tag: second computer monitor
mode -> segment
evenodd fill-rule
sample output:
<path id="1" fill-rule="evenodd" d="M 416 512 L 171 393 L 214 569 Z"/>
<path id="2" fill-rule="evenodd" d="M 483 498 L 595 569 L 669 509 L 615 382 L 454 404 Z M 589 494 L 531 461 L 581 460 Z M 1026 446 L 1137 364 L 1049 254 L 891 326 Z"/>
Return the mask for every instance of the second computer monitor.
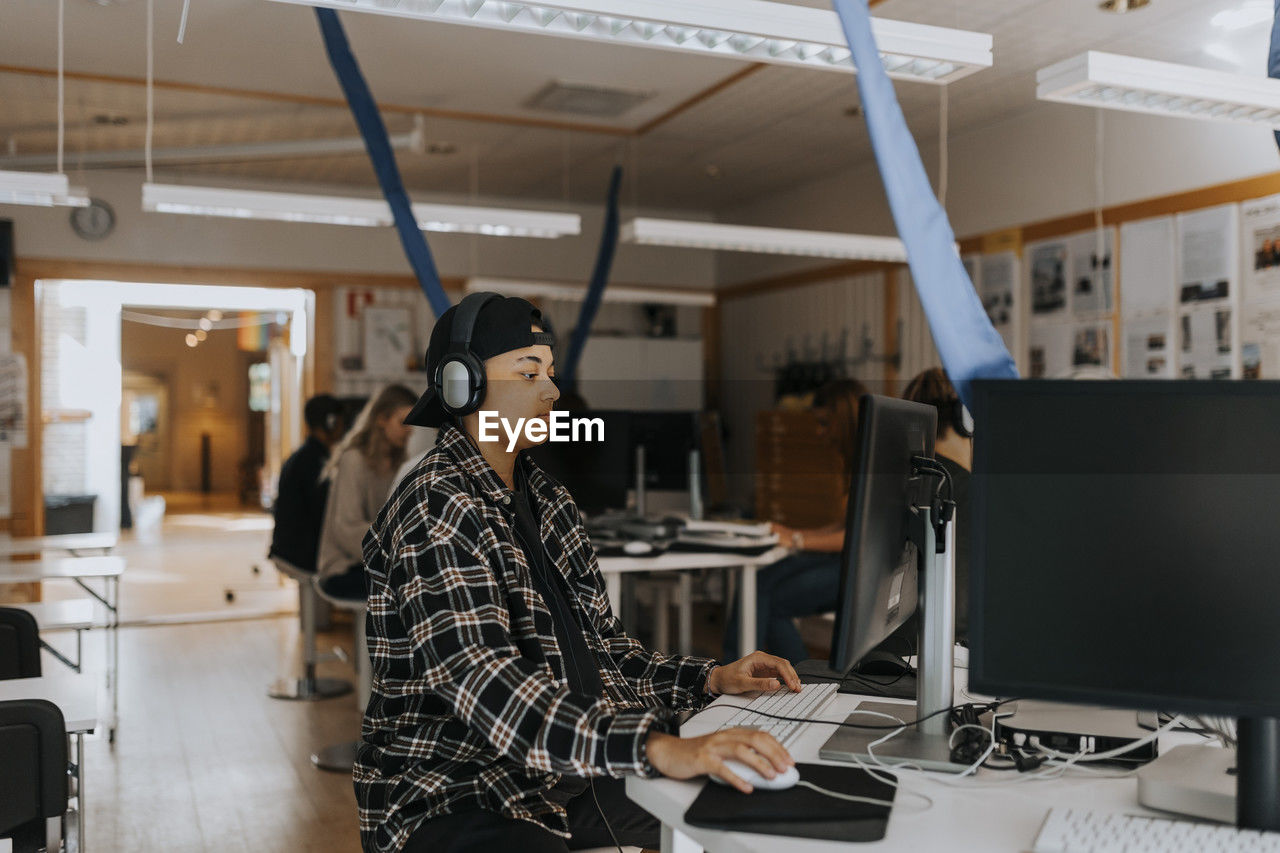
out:
<path id="1" fill-rule="evenodd" d="M 937 408 L 892 398 L 868 395 L 860 399 L 856 451 L 849 494 L 838 603 L 830 663 L 835 670 L 846 674 L 854 664 L 903 625 L 916 610 L 918 589 L 917 566 L 918 555 L 909 533 L 910 510 L 926 498 L 925 487 L 933 488 L 936 479 L 913 477 L 912 456 L 932 456 L 936 434 Z"/>

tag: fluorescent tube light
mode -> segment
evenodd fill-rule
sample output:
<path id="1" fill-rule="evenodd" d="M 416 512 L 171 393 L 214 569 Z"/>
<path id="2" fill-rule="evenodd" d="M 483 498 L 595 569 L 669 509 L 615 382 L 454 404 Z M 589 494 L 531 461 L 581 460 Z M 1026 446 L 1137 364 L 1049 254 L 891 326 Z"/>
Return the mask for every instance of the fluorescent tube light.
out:
<path id="1" fill-rule="evenodd" d="M 853 63 L 836 12 L 764 0 L 549 0 L 535 3 L 504 0 L 274 0 L 280 2 L 391 15 L 417 19 L 645 47 L 823 70 L 850 71 Z M 872 18 L 873 31 L 887 73 L 898 79 L 937 84 L 951 83 L 993 64 L 991 35 L 899 21 Z"/>
<path id="2" fill-rule="evenodd" d="M 67 175 L 59 173 L 39 173 L 15 171 L 0 171 L 0 204 L 16 204 L 51 207 L 56 206 L 84 207 L 89 205 L 89 198 L 84 188 L 70 188 Z"/>
<path id="3" fill-rule="evenodd" d="M 144 183 L 143 188 L 143 211 L 370 227 L 385 227 L 394 223 L 389 205 L 383 200 L 178 185 Z M 516 209 L 429 204 L 414 204 L 413 209 L 419 228 L 426 231 L 473 233 L 486 235 L 552 238 L 580 233 L 580 217 L 575 214 Z"/>
<path id="4" fill-rule="evenodd" d="M 1091 51 L 1037 71 L 1038 98 L 1042 100 L 1179 117 L 1226 121 L 1275 127 L 1280 126 L 1280 81 L 1263 77 L 1235 74 L 1176 64 Z"/>
<path id="5" fill-rule="evenodd" d="M 587 296 L 587 288 L 581 285 L 552 282 L 474 277 L 467 280 L 465 288 L 467 293 L 480 292 L 497 292 L 507 295 L 573 301 L 581 301 Z M 603 301 L 617 303 L 658 303 L 704 307 L 712 306 L 717 302 L 714 292 L 699 293 L 689 290 L 667 289 L 652 287 L 632 287 L 610 284 L 603 292 Z"/>
<path id="6" fill-rule="evenodd" d="M 623 225 L 620 238 L 625 242 L 641 244 L 733 251 L 903 263 L 907 260 L 906 247 L 898 238 L 688 221 L 636 218 Z"/>

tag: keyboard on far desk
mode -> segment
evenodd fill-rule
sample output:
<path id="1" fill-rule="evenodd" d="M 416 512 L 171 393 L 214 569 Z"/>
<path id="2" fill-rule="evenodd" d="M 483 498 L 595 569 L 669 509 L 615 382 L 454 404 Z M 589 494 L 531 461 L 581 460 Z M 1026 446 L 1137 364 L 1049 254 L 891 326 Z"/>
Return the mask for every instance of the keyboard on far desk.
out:
<path id="1" fill-rule="evenodd" d="M 804 721 L 815 718 L 833 698 L 839 685 L 834 683 L 803 684 L 801 691 L 796 693 L 785 688 L 773 692 L 760 694 L 722 725 L 720 729 L 743 727 L 758 729 L 773 735 L 785 748 L 797 737 L 806 725 Z M 775 719 L 775 717 L 799 718 L 793 720 Z"/>
<path id="2" fill-rule="evenodd" d="M 1202 853 L 1266 851 L 1280 851 L 1280 833 L 1243 830 L 1231 826 L 1085 809 L 1057 807 L 1051 809 L 1036 838 L 1032 853 L 1072 853 L 1076 851 L 1128 853 Z"/>

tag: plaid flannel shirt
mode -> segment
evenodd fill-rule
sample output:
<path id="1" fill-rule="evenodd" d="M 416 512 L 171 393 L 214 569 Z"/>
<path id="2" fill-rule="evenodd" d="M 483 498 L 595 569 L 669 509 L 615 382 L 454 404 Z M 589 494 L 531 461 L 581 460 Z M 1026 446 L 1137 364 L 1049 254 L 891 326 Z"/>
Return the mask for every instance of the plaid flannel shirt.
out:
<path id="1" fill-rule="evenodd" d="M 549 609 L 534 588 L 529 563 L 513 532 L 512 494 L 464 432 L 448 424 L 442 428 L 435 449 L 399 483 L 362 543 L 369 588 L 366 628 L 373 678 L 354 775 L 364 850 L 385 853 L 401 850 L 414 830 L 428 818 L 475 807 L 536 823 L 567 837 L 566 810 L 544 796 L 565 775 L 657 775 L 646 759 L 644 744 L 649 731 L 674 731 L 674 712 L 702 708 L 710 699 L 705 688 L 714 660 L 654 654 L 626 635 L 611 611 L 603 578 L 578 510 L 566 489 L 527 460 L 529 496 L 535 505 L 548 558 L 568 582 L 570 603 L 579 617 L 606 691 L 601 699 L 570 692 Z"/>

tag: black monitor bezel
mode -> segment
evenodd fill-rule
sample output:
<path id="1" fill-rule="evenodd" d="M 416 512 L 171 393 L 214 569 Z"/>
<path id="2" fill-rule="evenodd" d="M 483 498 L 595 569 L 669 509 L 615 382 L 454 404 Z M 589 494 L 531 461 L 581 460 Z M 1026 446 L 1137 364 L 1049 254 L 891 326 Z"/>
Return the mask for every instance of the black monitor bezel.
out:
<path id="1" fill-rule="evenodd" d="M 987 480 L 983 474 L 989 464 L 983 424 L 987 422 L 991 397 L 996 393 L 1042 394 L 1048 391 L 1066 396 L 1139 394 L 1150 393 L 1194 395 L 1229 390 L 1242 396 L 1280 395 L 1280 381 L 1164 380 L 975 380 L 971 382 L 970 406 L 976 427 L 974 441 L 969 516 L 971 526 L 969 583 L 970 589 L 968 685 L 970 690 L 988 696 L 1029 698 L 1118 708 L 1243 717 L 1280 717 L 1280 708 L 1247 701 L 1212 700 L 1129 689 L 1066 688 L 1050 683 L 991 674 L 986 670 L 984 656 L 986 624 L 980 605 L 985 599 L 986 523 Z"/>

